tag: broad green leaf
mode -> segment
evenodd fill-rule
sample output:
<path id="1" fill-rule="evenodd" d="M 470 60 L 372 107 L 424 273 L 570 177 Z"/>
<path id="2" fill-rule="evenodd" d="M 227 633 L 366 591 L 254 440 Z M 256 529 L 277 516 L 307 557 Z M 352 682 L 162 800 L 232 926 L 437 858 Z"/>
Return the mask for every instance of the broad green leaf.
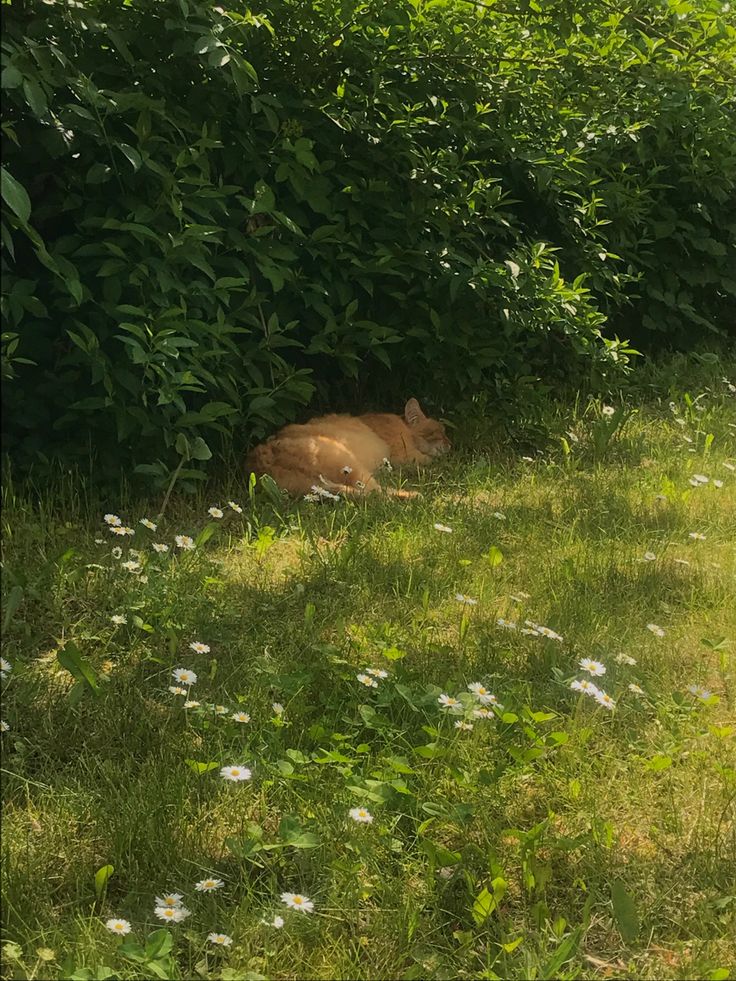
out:
<path id="1" fill-rule="evenodd" d="M 164 928 L 160 928 L 149 935 L 146 941 L 145 950 L 146 957 L 153 959 L 162 957 L 168 954 L 173 945 L 173 938 L 170 932 Z"/>
<path id="2" fill-rule="evenodd" d="M 58 650 L 56 656 L 60 665 L 68 671 L 80 682 L 88 687 L 92 692 L 97 693 L 98 689 L 97 677 L 89 662 L 83 658 L 77 646 L 71 641 L 67 641 L 64 647 Z"/>
<path id="3" fill-rule="evenodd" d="M 99 900 L 105 890 L 108 881 L 114 871 L 114 867 L 108 864 L 103 866 L 95 872 L 94 881 L 94 885 L 96 898 Z"/>
<path id="4" fill-rule="evenodd" d="M 0 170 L 0 191 L 5 202 L 22 222 L 28 222 L 31 214 L 31 204 L 30 199 L 24 187 L 2 166 Z"/>
<path id="5" fill-rule="evenodd" d="M 191 759 L 185 759 L 185 763 L 198 775 L 201 775 L 216 769 L 220 768 L 221 764 L 215 761 L 207 762 L 201 762 Z"/>
<path id="6" fill-rule="evenodd" d="M 639 933 L 639 920 L 635 902 L 633 897 L 626 889 L 621 879 L 614 879 L 611 883 L 611 894 L 614 916 L 623 940 L 628 944 L 634 943 Z"/>

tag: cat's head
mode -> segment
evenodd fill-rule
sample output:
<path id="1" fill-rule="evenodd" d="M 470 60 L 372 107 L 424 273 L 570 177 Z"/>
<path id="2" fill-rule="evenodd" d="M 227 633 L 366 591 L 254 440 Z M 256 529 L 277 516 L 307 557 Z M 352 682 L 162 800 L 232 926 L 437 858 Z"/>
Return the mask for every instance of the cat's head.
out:
<path id="1" fill-rule="evenodd" d="M 433 457 L 442 455 L 451 449 L 451 445 L 446 433 L 444 425 L 439 421 L 428 418 L 423 412 L 418 402 L 414 397 L 407 401 L 404 412 L 404 417 L 407 424 L 411 429 L 414 442 L 419 451 Z"/>

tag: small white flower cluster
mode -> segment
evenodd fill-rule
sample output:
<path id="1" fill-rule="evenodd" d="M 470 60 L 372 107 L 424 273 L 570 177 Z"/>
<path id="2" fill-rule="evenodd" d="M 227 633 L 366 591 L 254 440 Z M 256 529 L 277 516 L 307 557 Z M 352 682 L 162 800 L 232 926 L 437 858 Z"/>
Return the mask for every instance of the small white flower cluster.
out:
<path id="1" fill-rule="evenodd" d="M 316 502 L 322 500 L 332 500 L 336 501 L 340 500 L 340 496 L 329 491 L 326 487 L 315 484 L 311 486 L 311 493 L 304 495 L 304 500 L 311 502 Z"/>
<path id="2" fill-rule="evenodd" d="M 616 703 L 613 698 L 590 681 L 577 679 L 572 681 L 570 685 L 571 689 L 594 697 L 598 704 L 606 708 L 611 711 L 615 708 Z M 606 673 L 606 666 L 600 662 L 588 658 L 584 658 L 579 661 L 579 667 L 594 677 L 599 677 Z"/>
<path id="3" fill-rule="evenodd" d="M 454 599 L 465 606 L 474 606 L 478 604 L 478 600 L 465 595 L 460 593 L 456 593 Z"/>
<path id="4" fill-rule="evenodd" d="M 709 477 L 702 474 L 694 474 L 689 480 L 690 485 L 696 488 L 709 483 Z"/>
<path id="5" fill-rule="evenodd" d="M 472 707 L 472 717 L 476 719 L 487 719 L 494 718 L 493 708 L 503 711 L 503 706 L 494 695 L 481 682 L 474 682 L 467 685 L 469 691 L 481 707 Z M 447 711 L 455 715 L 459 714 L 464 711 L 465 707 L 459 697 L 452 696 L 446 693 L 438 695 L 438 701 L 442 710 Z M 466 718 L 455 720 L 454 727 L 459 730 L 472 731 L 474 727 Z"/>
<path id="6" fill-rule="evenodd" d="M 372 668 L 366 668 L 364 672 L 356 675 L 356 679 L 363 685 L 368 688 L 378 688 L 378 680 L 383 680 L 388 678 L 388 672 L 382 669 Z"/>
<path id="7" fill-rule="evenodd" d="M 0 657 L 0 679 L 5 680 L 12 671 L 12 665 L 4 658 Z"/>
<path id="8" fill-rule="evenodd" d="M 534 636 L 542 636 L 548 639 L 554 640 L 558 642 L 563 642 L 563 637 L 559 634 L 550 628 L 539 624 L 534 621 L 528 619 L 524 621 L 525 626 L 520 631 L 523 635 Z"/>

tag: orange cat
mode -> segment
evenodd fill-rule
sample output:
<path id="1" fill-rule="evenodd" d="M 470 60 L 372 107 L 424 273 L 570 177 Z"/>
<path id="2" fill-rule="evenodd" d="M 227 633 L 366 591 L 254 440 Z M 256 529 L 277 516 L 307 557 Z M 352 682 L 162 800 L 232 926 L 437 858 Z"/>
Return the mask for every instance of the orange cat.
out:
<path id="1" fill-rule="evenodd" d="M 416 399 L 412 398 L 406 404 L 403 417 L 391 414 L 367 414 L 357 417 L 335 414 L 315 418 L 304 424 L 287 425 L 264 443 L 254 448 L 246 459 L 246 468 L 258 475 L 269 474 L 282 489 L 297 495 L 313 492 L 315 488 L 351 494 L 361 494 L 384 491 L 372 475 L 386 459 L 393 465 L 427 463 L 451 449 L 443 424 L 425 416 Z M 414 496 L 409 492 L 390 490 L 386 493 L 402 496 Z"/>

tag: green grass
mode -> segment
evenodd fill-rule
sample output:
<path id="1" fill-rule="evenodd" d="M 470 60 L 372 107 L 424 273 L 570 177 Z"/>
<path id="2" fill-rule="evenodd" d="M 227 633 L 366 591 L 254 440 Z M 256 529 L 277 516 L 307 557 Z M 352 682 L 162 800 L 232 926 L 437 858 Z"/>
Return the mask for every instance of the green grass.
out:
<path id="1" fill-rule="evenodd" d="M 411 480 L 422 499 L 287 505 L 227 481 L 200 500 L 174 500 L 155 535 L 137 523 L 161 502 L 97 501 L 72 482 L 36 497 L 6 481 L 4 513 L 4 655 L 13 668 L 3 687 L 3 836 L 3 977 L 109 976 L 124 978 L 726 978 L 736 968 L 734 859 L 734 643 L 736 639 L 736 472 L 735 400 L 715 374 L 699 410 L 682 399 L 672 413 L 661 378 L 606 448 L 599 404 L 549 410 L 544 452 L 492 443 L 479 419 L 458 427 L 460 450 L 446 463 Z M 181 891 L 192 917 L 171 928 L 173 951 L 146 965 L 104 929 L 107 917 L 126 917 L 138 945 L 161 925 L 153 916 L 154 896 Z M 187 711 L 167 689 L 179 665 L 198 672 L 191 697 L 252 715 L 246 726 L 204 710 Z M 583 656 L 604 662 L 607 674 L 596 679 L 618 702 L 613 712 L 569 688 Z M 480 680 L 504 706 L 466 732 L 452 724 L 473 711 L 467 685 Z M 212 527 L 215 533 L 193 552 L 155 556 L 149 544 Z M 226 783 L 215 770 L 197 776 L 186 760 L 251 766 L 251 782 Z M 500 628 L 497 617 L 544 624 L 563 635 L 562 642 Z M 142 550 L 147 583 L 121 568 L 111 545 Z M 101 518 L 110 510 L 136 529 L 135 539 L 112 540 Z M 302 892 L 314 901 L 314 914 L 288 912 L 279 899 L 283 891 Z M 390 676 L 370 692 L 355 679 L 365 667 L 384 668 Z M 437 696 L 463 693 L 463 715 L 442 712 Z M 211 930 L 231 935 L 233 947 L 214 953 L 205 940 Z M 193 883 L 212 874 L 226 883 L 214 894 L 195 893 Z M 355 824 L 347 812 L 362 804 L 375 816 L 372 825 Z M 56 657 L 78 673 L 80 656 L 97 691 L 75 679 Z M 95 872 L 109 863 L 115 871 L 96 897 Z M 206 509 L 215 502 L 226 508 L 224 520 L 211 522 Z M 714 693 L 703 701 L 687 693 L 694 683 Z M 281 930 L 259 922 L 277 913 L 286 919 Z M 187 649 L 195 639 L 211 646 L 209 655 Z M 711 478 L 703 487 L 689 485 L 695 472 Z M 241 502 L 242 516 L 228 510 L 228 498 Z M 113 627 L 113 614 L 126 614 L 128 625 Z M 478 600 L 465 608 L 456 592 Z"/>

